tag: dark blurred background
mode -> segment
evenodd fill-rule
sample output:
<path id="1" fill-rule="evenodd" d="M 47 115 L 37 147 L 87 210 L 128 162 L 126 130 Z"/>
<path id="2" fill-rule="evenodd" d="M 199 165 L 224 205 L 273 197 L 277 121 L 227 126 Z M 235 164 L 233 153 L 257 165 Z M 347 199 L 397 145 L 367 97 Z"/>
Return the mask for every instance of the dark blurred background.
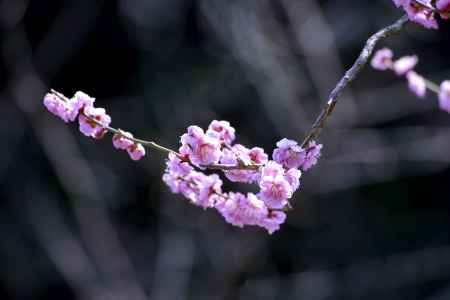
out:
<path id="1" fill-rule="evenodd" d="M 238 142 L 251 146 L 261 145 L 270 154 L 277 140 L 286 137 L 300 141 L 340 76 L 351 65 L 369 35 L 402 16 L 390 0 L 371 1 L 259 0 L 53 0 L 1 0 L 0 5 L 0 137 L 0 299 L 306 299 L 310 300 L 343 299 L 450 299 L 450 115 L 438 110 L 434 94 L 421 101 L 408 92 L 404 79 L 367 68 L 344 95 L 320 140 L 325 146 L 319 165 L 302 178 L 302 187 L 293 200 L 294 207 L 282 229 L 271 236 L 259 228 L 233 228 L 212 210 L 204 211 L 171 193 L 161 180 L 165 156 L 152 150 L 146 158 L 135 164 L 124 152 L 113 150 L 109 137 L 98 142 L 80 135 L 76 124 L 67 125 L 44 110 L 41 99 L 50 86 L 70 96 L 79 89 L 97 98 L 97 105 L 105 107 L 113 119 L 113 125 L 175 148 L 186 127 L 194 123 L 205 128 L 212 119 L 227 119 L 237 128 Z M 390 38 L 379 45 L 392 47 L 397 55 L 417 53 L 421 59 L 417 71 L 438 82 L 450 76 L 449 21 L 436 32 L 411 25 L 397 37 Z"/>

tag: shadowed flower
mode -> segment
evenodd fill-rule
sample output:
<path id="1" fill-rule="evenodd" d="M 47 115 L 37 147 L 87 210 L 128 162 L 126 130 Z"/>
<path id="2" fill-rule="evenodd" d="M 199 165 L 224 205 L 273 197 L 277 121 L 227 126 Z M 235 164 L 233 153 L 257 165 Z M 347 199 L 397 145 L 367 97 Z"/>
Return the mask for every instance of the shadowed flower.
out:
<path id="1" fill-rule="evenodd" d="M 263 227 L 271 234 L 276 231 L 280 229 L 280 225 L 284 223 L 286 219 L 286 215 L 284 212 L 278 211 L 270 211 L 265 218 L 260 219 L 259 226 Z"/>
<path id="2" fill-rule="evenodd" d="M 312 167 L 317 164 L 319 158 L 320 158 L 321 154 L 321 150 L 323 146 L 322 144 L 318 144 L 314 141 L 310 141 L 307 148 L 307 153 L 304 161 L 301 167 L 302 170 L 305 171 L 309 170 Z"/>

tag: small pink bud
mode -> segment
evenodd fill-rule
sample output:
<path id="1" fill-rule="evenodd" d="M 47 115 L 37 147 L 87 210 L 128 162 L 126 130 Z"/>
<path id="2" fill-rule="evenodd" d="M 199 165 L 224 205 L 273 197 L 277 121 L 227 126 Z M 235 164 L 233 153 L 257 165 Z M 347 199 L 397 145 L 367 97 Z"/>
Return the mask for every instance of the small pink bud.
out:
<path id="1" fill-rule="evenodd" d="M 133 137 L 133 135 L 131 133 L 123 131 L 119 131 L 121 132 L 119 133 L 114 134 L 112 139 L 113 145 L 116 149 L 120 149 L 124 150 L 132 146 L 135 143 L 131 140 Z"/>
<path id="2" fill-rule="evenodd" d="M 397 75 L 401 76 L 412 70 L 417 64 L 418 62 L 418 57 L 415 55 L 411 56 L 405 56 L 395 61 L 393 65 L 393 69 Z"/>
<path id="3" fill-rule="evenodd" d="M 420 98 L 424 98 L 426 94 L 426 84 L 424 78 L 413 71 L 409 71 L 406 76 L 408 81 L 408 86 L 411 91 L 418 97 Z"/>
<path id="4" fill-rule="evenodd" d="M 383 49 L 378 50 L 371 61 L 371 66 L 375 69 L 383 71 L 388 69 L 392 66 L 392 62 L 393 54 L 392 50 L 387 48 L 383 48 Z"/>
<path id="5" fill-rule="evenodd" d="M 132 160 L 137 161 L 141 159 L 146 153 L 145 149 L 142 145 L 142 144 L 137 143 L 139 144 L 134 144 L 128 148 L 127 147 L 127 151 L 129 155 Z"/>

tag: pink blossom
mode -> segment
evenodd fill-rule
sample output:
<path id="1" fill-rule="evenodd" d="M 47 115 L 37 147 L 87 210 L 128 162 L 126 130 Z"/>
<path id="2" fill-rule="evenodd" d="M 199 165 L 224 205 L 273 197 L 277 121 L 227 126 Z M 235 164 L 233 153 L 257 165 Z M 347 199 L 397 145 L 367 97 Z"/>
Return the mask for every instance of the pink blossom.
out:
<path id="1" fill-rule="evenodd" d="M 297 168 L 303 163 L 306 154 L 304 149 L 299 146 L 296 141 L 290 140 L 285 138 L 276 143 L 277 147 L 273 152 L 272 156 L 274 160 L 282 165 L 287 168 Z"/>
<path id="2" fill-rule="evenodd" d="M 287 199 L 291 198 L 293 191 L 291 186 L 287 180 L 282 176 L 276 176 L 274 177 L 270 176 L 265 176 L 267 177 L 262 177 L 259 183 L 260 191 L 259 195 L 269 208 L 277 208 L 275 209 L 283 208 L 287 203 Z"/>
<path id="3" fill-rule="evenodd" d="M 230 151 L 230 149 L 225 149 L 221 152 L 223 153 L 220 162 L 224 164 L 236 166 L 239 164 L 239 161 L 248 164 L 252 162 L 259 163 L 259 161 L 264 162 L 264 152 L 261 152 L 262 149 L 256 149 L 254 148 L 251 150 L 239 144 L 235 144 Z M 232 182 L 239 182 L 250 183 L 256 181 L 259 177 L 259 172 L 252 170 L 242 170 L 236 169 L 234 170 L 224 171 L 225 176 Z M 253 162 L 253 159 L 257 160 Z M 251 156 L 252 153 L 253 158 Z"/>
<path id="4" fill-rule="evenodd" d="M 167 167 L 167 171 L 171 173 L 175 174 L 179 176 L 185 176 L 189 174 L 189 173 L 193 171 L 193 167 L 188 163 L 183 161 L 174 153 L 169 153 L 167 163 L 166 161 Z"/>
<path id="5" fill-rule="evenodd" d="M 113 135 L 112 139 L 113 145 L 116 149 L 120 149 L 124 150 L 128 148 L 134 144 L 135 143 L 131 140 L 133 137 L 133 135 L 131 133 L 123 131 L 120 131 L 120 133 L 117 133 Z"/>
<path id="6" fill-rule="evenodd" d="M 437 0 L 436 3 L 436 8 L 442 12 L 450 12 L 450 0 Z"/>
<path id="7" fill-rule="evenodd" d="M 258 225 L 265 228 L 269 233 L 270 234 L 280 229 L 280 225 L 284 223 L 286 219 L 286 215 L 284 212 L 280 211 L 270 211 L 265 218 L 260 219 Z"/>
<path id="8" fill-rule="evenodd" d="M 263 164 L 267 162 L 268 160 L 268 155 L 263 151 L 265 150 L 259 147 L 253 147 L 248 153 L 248 155 L 251 161 L 256 164 Z"/>
<path id="9" fill-rule="evenodd" d="M 203 131 L 200 127 L 196 126 L 190 126 L 187 131 L 189 131 L 181 137 L 182 147 L 179 152 L 183 152 L 183 154 L 187 156 L 192 163 L 197 166 L 205 166 L 218 163 L 221 155 L 220 144 L 219 140 L 215 138 L 205 135 Z"/>
<path id="10" fill-rule="evenodd" d="M 422 25 L 427 28 L 436 29 L 439 27 L 435 18 L 435 14 L 432 9 L 428 8 L 433 4 L 431 0 L 422 0 L 427 5 L 423 5 L 413 0 L 394 0 L 394 2 L 397 7 L 402 6 L 406 12 L 410 20 L 417 23 Z"/>
<path id="11" fill-rule="evenodd" d="M 167 173 L 167 172 L 163 174 L 162 179 L 170 189 L 172 193 L 180 193 L 180 186 L 182 179 L 180 178 L 176 175 L 172 173 Z"/>
<path id="12" fill-rule="evenodd" d="M 126 149 L 129 155 L 132 160 L 137 161 L 141 159 L 146 153 L 145 149 L 142 144 L 136 143 L 138 144 L 134 144 Z"/>
<path id="13" fill-rule="evenodd" d="M 301 171 L 295 168 L 292 168 L 285 172 L 284 179 L 289 183 L 291 187 L 293 192 L 294 192 L 299 188 L 300 184 Z"/>
<path id="14" fill-rule="evenodd" d="M 183 161 L 174 153 L 169 153 L 168 158 L 166 162 L 167 167 L 163 176 L 163 180 L 170 188 L 173 193 L 180 193 L 182 188 L 186 189 L 185 178 L 193 172 L 193 167 L 188 163 Z"/>
<path id="15" fill-rule="evenodd" d="M 211 175 L 198 177 L 196 183 L 199 189 L 198 195 L 194 200 L 193 198 L 193 203 L 204 208 L 213 207 L 215 203 L 217 197 L 221 194 L 221 190 L 222 182 L 217 174 L 213 174 Z"/>
<path id="16" fill-rule="evenodd" d="M 230 192 L 227 197 L 222 201 L 218 202 L 215 207 L 220 212 L 227 222 L 235 226 L 241 227 L 241 228 L 245 225 L 255 225 L 259 224 L 264 217 L 268 215 L 268 211 L 263 201 L 257 198 L 257 196 L 249 192 L 246 196 L 240 193 L 236 193 Z"/>
<path id="17" fill-rule="evenodd" d="M 408 86 L 411 91 L 418 97 L 420 98 L 424 98 L 426 94 L 426 84 L 424 78 L 413 71 L 409 71 L 406 76 L 408 81 Z"/>
<path id="18" fill-rule="evenodd" d="M 436 3 L 436 8 L 441 12 L 441 16 L 443 19 L 447 19 L 449 18 L 450 10 L 450 0 L 438 0 Z"/>
<path id="19" fill-rule="evenodd" d="M 201 172 L 193 171 L 193 168 L 187 163 L 180 160 L 174 153 L 169 153 L 169 160 L 166 162 L 167 166 L 166 170 L 163 176 L 163 180 L 170 188 L 173 193 L 180 193 L 188 199 L 189 199 L 191 203 L 204 208 L 213 207 L 216 202 L 222 197 L 222 190 L 221 192 L 222 181 L 217 174 L 207 175 Z"/>
<path id="20" fill-rule="evenodd" d="M 71 109 L 70 108 L 65 101 L 64 101 L 55 95 L 51 93 L 47 93 L 44 98 L 43 102 L 48 111 L 49 111 L 53 114 L 61 118 L 63 121 L 67 123 L 74 120 Z"/>
<path id="21" fill-rule="evenodd" d="M 106 132 L 106 127 L 111 123 L 111 119 L 109 115 L 107 115 L 105 109 L 102 108 L 86 107 L 84 109 L 84 114 L 80 114 L 78 120 L 79 118 L 79 129 L 84 135 L 99 139 L 103 137 Z M 86 117 L 87 115 L 98 122 L 96 122 Z"/>
<path id="22" fill-rule="evenodd" d="M 75 93 L 74 97 L 71 98 L 69 102 L 70 102 L 71 107 L 78 112 L 80 110 L 85 107 L 92 107 L 95 101 L 95 98 L 93 98 L 81 91 L 79 91 Z"/>
<path id="23" fill-rule="evenodd" d="M 205 134 L 203 130 L 203 129 L 198 126 L 194 125 L 187 127 L 187 133 L 183 134 L 181 137 L 181 142 L 182 144 L 191 145 L 189 146 L 195 145 L 203 138 Z"/>
<path id="24" fill-rule="evenodd" d="M 383 48 L 383 49 L 378 50 L 371 61 L 371 66 L 375 69 L 383 71 L 388 69 L 392 66 L 392 62 L 393 54 L 392 50 L 387 48 Z"/>
<path id="25" fill-rule="evenodd" d="M 418 62 L 418 58 L 415 54 L 411 56 L 406 56 L 402 57 L 394 62 L 393 66 L 393 70 L 394 70 L 396 74 L 400 76 L 405 74 L 411 70 L 416 66 Z"/>
<path id="26" fill-rule="evenodd" d="M 443 81 L 440 86 L 439 99 L 439 105 L 441 109 L 445 111 L 450 113 L 450 80 L 445 80 L 447 81 Z"/>
<path id="27" fill-rule="evenodd" d="M 283 176 L 284 174 L 284 170 L 282 166 L 283 165 L 281 165 L 275 161 L 270 161 L 262 168 L 261 175 L 263 177 L 270 177 Z"/>
<path id="28" fill-rule="evenodd" d="M 213 120 L 210 124 L 206 133 L 206 134 L 214 137 L 218 136 L 219 139 L 223 142 L 230 145 L 234 141 L 235 137 L 235 128 L 231 127 L 229 122 L 227 121 L 221 121 Z"/>
<path id="29" fill-rule="evenodd" d="M 310 141 L 307 148 L 306 149 L 307 153 L 304 161 L 301 167 L 302 170 L 305 171 L 309 170 L 312 167 L 317 164 L 318 159 L 321 155 L 321 150 L 323 146 L 322 144 L 318 144 L 317 145 L 315 141 Z"/>

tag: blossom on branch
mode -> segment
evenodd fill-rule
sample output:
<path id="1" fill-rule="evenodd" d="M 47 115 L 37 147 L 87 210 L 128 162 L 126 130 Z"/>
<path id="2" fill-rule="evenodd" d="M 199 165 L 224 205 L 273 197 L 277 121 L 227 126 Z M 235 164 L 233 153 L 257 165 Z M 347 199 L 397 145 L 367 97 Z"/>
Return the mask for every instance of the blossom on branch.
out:
<path id="1" fill-rule="evenodd" d="M 114 148 L 127 151 L 131 159 L 137 161 L 146 155 L 145 146 L 169 153 L 162 179 L 172 192 L 181 194 L 197 207 L 216 209 L 230 224 L 240 227 L 247 225 L 264 227 L 270 234 L 276 231 L 286 219 L 285 211 L 291 207 L 289 201 L 300 186 L 301 169 L 306 171 L 316 163 L 322 146 L 310 141 L 304 150 L 296 141 L 285 139 L 279 141 L 273 155 L 274 160 L 270 160 L 263 148 L 257 147 L 248 148 L 240 144 L 233 144 L 235 137 L 235 129 L 226 121 L 213 120 L 206 131 L 195 125 L 190 125 L 180 139 L 181 145 L 178 153 L 153 142 L 135 138 L 132 133 L 110 127 L 111 119 L 104 108 L 94 107 L 95 99 L 82 92 L 78 92 L 70 99 L 55 91 L 44 96 L 43 103 L 49 111 L 67 122 L 75 121 L 78 116 L 79 130 L 87 136 L 99 139 L 109 132 L 113 133 L 112 142 Z M 205 174 L 206 169 L 220 170 L 231 182 L 255 183 L 260 192 L 244 194 L 237 192 L 222 192 L 223 181 L 218 174 Z"/>
<path id="2" fill-rule="evenodd" d="M 414 71 L 418 61 L 418 57 L 415 55 L 401 57 L 386 68 L 379 67 L 380 61 L 380 57 L 387 57 L 392 61 L 392 57 L 391 55 L 392 51 L 386 48 L 384 48 L 377 51 L 372 58 L 371 65 L 378 70 L 392 69 L 397 75 L 405 75 L 408 85 L 409 90 L 414 93 L 417 97 L 422 98 L 426 97 L 427 88 L 433 92 L 438 94 L 439 105 L 440 109 L 450 113 L 450 81 L 447 80 L 442 83 L 440 87 L 434 83 L 426 79 L 421 75 Z M 450 3 L 450 0 L 445 3 Z"/>

